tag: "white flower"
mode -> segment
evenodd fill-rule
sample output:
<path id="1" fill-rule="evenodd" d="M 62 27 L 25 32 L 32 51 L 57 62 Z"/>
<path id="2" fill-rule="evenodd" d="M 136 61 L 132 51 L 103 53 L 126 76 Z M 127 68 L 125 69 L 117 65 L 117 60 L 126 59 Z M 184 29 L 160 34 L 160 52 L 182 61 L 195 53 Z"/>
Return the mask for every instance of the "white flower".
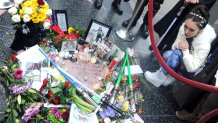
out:
<path id="1" fill-rule="evenodd" d="M 30 16 L 27 14 L 26 13 L 23 17 L 23 21 L 25 22 L 29 22 L 30 20 Z"/>
<path id="2" fill-rule="evenodd" d="M 24 12 L 26 14 L 32 14 L 33 10 L 32 12 L 32 8 L 28 7 L 27 7 Z"/>
<path id="3" fill-rule="evenodd" d="M 13 15 L 17 13 L 17 8 L 16 7 L 12 7 L 7 11 L 12 15 Z"/>
<path id="4" fill-rule="evenodd" d="M 13 1 L 17 4 L 20 4 L 24 1 L 22 0 L 15 0 Z"/>
<path id="5" fill-rule="evenodd" d="M 11 18 L 13 22 L 17 23 L 21 21 L 21 19 L 19 15 L 17 13 L 15 16 L 14 14 Z"/>
<path id="6" fill-rule="evenodd" d="M 49 29 L 51 24 L 49 23 L 51 22 L 45 21 L 43 24 L 44 29 Z"/>
<path id="7" fill-rule="evenodd" d="M 49 8 L 46 12 L 47 17 L 48 16 L 51 16 L 52 14 L 52 10 L 50 9 Z"/>

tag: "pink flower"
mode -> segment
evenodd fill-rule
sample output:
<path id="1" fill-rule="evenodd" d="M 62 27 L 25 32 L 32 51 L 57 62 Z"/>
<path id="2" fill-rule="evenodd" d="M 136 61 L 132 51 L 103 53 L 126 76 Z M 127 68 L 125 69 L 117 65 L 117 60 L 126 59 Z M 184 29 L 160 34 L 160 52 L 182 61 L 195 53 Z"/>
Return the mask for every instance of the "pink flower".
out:
<path id="1" fill-rule="evenodd" d="M 129 54 L 129 56 L 134 57 L 135 57 L 134 49 L 133 48 L 129 48 L 128 46 L 127 50 Z"/>
<path id="2" fill-rule="evenodd" d="M 15 75 L 13 76 L 17 79 L 21 79 L 22 77 L 23 70 L 19 68 L 15 70 L 13 75 Z"/>

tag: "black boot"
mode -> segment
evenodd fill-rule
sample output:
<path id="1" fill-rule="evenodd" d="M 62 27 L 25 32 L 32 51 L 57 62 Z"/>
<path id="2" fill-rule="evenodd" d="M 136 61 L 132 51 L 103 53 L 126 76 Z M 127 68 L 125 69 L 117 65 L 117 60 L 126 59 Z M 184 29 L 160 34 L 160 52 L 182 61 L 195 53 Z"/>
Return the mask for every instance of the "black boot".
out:
<path id="1" fill-rule="evenodd" d="M 124 21 L 122 24 L 123 27 L 127 27 L 131 19 L 132 18 L 129 19 Z M 133 22 L 131 27 L 132 27 L 136 26 L 136 22 Z"/>
<path id="2" fill-rule="evenodd" d="M 119 15 L 122 15 L 123 13 L 123 12 L 120 7 L 120 2 L 122 1 L 118 0 L 114 0 L 112 3 L 113 8 L 114 8 Z"/>
<path id="3" fill-rule="evenodd" d="M 145 38 L 145 39 L 149 36 L 148 27 L 146 24 L 142 24 L 140 28 L 140 32 L 143 38 Z"/>
<path id="4" fill-rule="evenodd" d="M 94 5 L 95 8 L 100 9 L 102 5 L 103 0 L 95 0 Z"/>

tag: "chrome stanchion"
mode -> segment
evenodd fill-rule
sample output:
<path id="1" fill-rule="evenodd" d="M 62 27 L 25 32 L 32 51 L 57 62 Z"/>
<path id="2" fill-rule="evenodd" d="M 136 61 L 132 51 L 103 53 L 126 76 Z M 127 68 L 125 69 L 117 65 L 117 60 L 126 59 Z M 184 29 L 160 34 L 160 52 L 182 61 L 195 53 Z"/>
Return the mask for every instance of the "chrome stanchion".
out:
<path id="1" fill-rule="evenodd" d="M 139 11 L 141 7 L 145 7 L 143 5 L 144 0 L 141 0 L 139 5 L 132 17 L 129 24 L 128 24 L 127 28 L 121 27 L 120 29 L 116 30 L 116 32 L 117 36 L 126 41 L 133 41 L 134 39 L 134 34 L 133 36 L 132 32 L 129 31 L 131 27 L 133 22 L 134 22 Z"/>
<path id="2" fill-rule="evenodd" d="M 14 4 L 14 0 L 1 0 L 0 5 L 0 9 L 4 9 L 12 7 Z"/>

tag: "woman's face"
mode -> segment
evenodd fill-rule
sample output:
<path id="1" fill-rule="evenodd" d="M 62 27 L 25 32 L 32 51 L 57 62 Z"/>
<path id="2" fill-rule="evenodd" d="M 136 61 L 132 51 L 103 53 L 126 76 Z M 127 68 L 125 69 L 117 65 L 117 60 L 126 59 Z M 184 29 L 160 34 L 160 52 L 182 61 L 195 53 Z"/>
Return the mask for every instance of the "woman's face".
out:
<path id="1" fill-rule="evenodd" d="M 184 33 L 186 38 L 191 38 L 197 36 L 197 34 L 201 31 L 199 27 L 198 27 L 196 22 L 195 22 L 190 18 L 191 19 L 186 19 L 185 22 L 184 29 Z"/>

